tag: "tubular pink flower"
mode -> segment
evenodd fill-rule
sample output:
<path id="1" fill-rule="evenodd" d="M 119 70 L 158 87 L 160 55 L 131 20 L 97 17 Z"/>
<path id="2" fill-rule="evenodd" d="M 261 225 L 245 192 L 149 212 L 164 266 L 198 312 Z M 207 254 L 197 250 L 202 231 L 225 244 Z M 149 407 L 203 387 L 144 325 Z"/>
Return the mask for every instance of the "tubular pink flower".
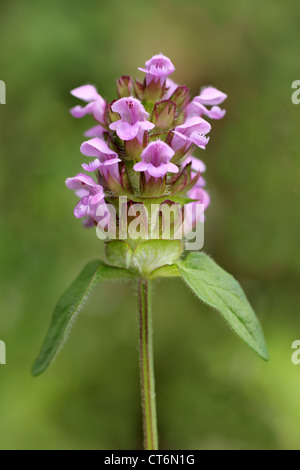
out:
<path id="1" fill-rule="evenodd" d="M 180 170 L 176 165 L 170 162 L 171 159 L 174 155 L 174 151 L 165 143 L 159 140 L 157 140 L 149 144 L 142 153 L 141 157 L 142 161 L 134 165 L 134 170 L 138 172 L 144 172 L 147 182 L 151 177 L 158 178 L 163 178 L 168 172 L 172 173 L 176 173 Z"/>
<path id="2" fill-rule="evenodd" d="M 218 106 L 213 106 L 210 110 L 205 107 L 199 100 L 199 97 L 196 97 L 187 107 L 186 112 L 188 117 L 196 116 L 201 117 L 203 114 L 211 119 L 217 119 L 215 120 L 221 119 L 225 116 L 226 112 L 226 110 L 222 109 Z"/>
<path id="3" fill-rule="evenodd" d="M 105 195 L 102 186 L 98 184 L 89 176 L 82 173 L 80 173 L 74 177 L 66 179 L 66 185 L 70 190 L 75 190 L 80 199 L 74 210 L 74 214 L 76 218 L 81 218 L 85 216 L 88 216 L 93 219 L 95 218 L 96 214 L 97 207 L 101 204 L 105 204 L 104 199 Z"/>
<path id="4" fill-rule="evenodd" d="M 171 74 L 176 70 L 170 59 L 162 54 L 158 54 L 153 56 L 152 58 L 145 63 L 145 68 L 137 68 L 139 70 L 146 73 L 146 85 L 148 86 L 153 79 L 156 83 L 159 79 L 162 86 L 165 83 L 167 76 Z"/>
<path id="5" fill-rule="evenodd" d="M 226 110 L 223 110 L 218 106 L 215 105 L 221 104 L 227 97 L 227 95 L 213 87 L 207 87 L 202 90 L 199 96 L 195 97 L 191 103 L 187 107 L 186 111 L 187 117 L 196 116 L 200 116 L 205 115 L 212 119 L 222 119 L 226 113 Z M 213 107 L 209 110 L 206 106 L 210 105 Z"/>
<path id="6" fill-rule="evenodd" d="M 178 151 L 184 147 L 187 151 L 193 143 L 204 150 L 210 138 L 205 136 L 211 129 L 211 125 L 206 121 L 200 117 L 195 116 L 187 119 L 183 125 L 177 126 L 173 132 L 174 135 L 171 144 L 173 150 Z"/>
<path id="7" fill-rule="evenodd" d="M 202 89 L 199 96 L 197 97 L 200 103 L 204 105 L 209 105 L 213 106 L 221 104 L 227 97 L 228 96 L 224 93 L 215 88 L 211 87 L 207 87 Z"/>
<path id="8" fill-rule="evenodd" d="M 121 119 L 112 123 L 109 127 L 111 130 L 115 130 L 119 138 L 125 141 L 131 140 L 138 136 L 140 138 L 140 131 L 147 131 L 152 129 L 156 126 L 147 120 L 150 114 L 146 112 L 144 107 L 138 99 L 131 97 L 126 97 L 114 102 L 111 107 L 112 111 L 120 115 Z"/>
<path id="9" fill-rule="evenodd" d="M 117 153 L 111 150 L 108 146 L 105 141 L 97 137 L 83 143 L 80 149 L 82 154 L 89 157 L 97 157 L 95 160 L 88 164 L 82 164 L 82 166 L 85 171 L 92 172 L 98 169 L 104 178 L 108 179 L 109 175 L 118 182 L 120 182 L 120 175 L 118 163 L 121 161 Z"/>
<path id="10" fill-rule="evenodd" d="M 91 85 L 85 85 L 75 89 L 71 91 L 71 94 L 77 98 L 88 103 L 85 107 L 79 105 L 74 107 L 70 111 L 73 117 L 77 118 L 81 118 L 86 115 L 92 115 L 97 122 L 104 124 L 104 117 L 106 106 L 106 101 L 102 97 L 97 91 L 95 87 Z"/>
<path id="11" fill-rule="evenodd" d="M 191 230 L 196 225 L 200 222 L 204 222 L 205 218 L 204 213 L 210 203 L 210 198 L 207 192 L 201 187 L 197 186 L 191 189 L 188 193 L 188 197 L 192 199 L 196 199 L 196 201 L 189 203 L 185 205 L 185 216 L 186 220 L 184 225 L 189 228 L 187 231 Z"/>

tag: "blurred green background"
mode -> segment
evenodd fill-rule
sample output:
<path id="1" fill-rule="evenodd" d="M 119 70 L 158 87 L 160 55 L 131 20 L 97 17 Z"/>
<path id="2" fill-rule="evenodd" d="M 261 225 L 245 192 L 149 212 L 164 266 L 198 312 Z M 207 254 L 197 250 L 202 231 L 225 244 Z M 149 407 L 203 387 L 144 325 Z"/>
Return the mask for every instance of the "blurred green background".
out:
<path id="1" fill-rule="evenodd" d="M 31 378 L 30 368 L 43 340 L 56 300 L 87 261 L 103 256 L 103 247 L 93 231 L 85 231 L 73 216 L 74 194 L 65 188 L 63 180 L 78 173 L 82 159 L 79 148 L 91 120 L 73 120 L 67 110 L 77 103 L 69 94 L 70 89 L 89 82 L 97 84 L 100 93 L 109 100 L 115 99 L 115 79 L 123 74 L 143 75 L 136 69 L 154 54 L 162 52 L 171 58 L 177 69 L 173 78 L 198 93 L 201 85 L 212 84 L 228 94 L 226 119 L 214 121 L 211 141 L 205 152 L 198 152 L 207 164 L 206 178 L 212 202 L 207 214 L 205 251 L 241 282 L 263 325 L 270 352 L 270 363 L 264 363 L 234 335 L 215 312 L 202 306 L 179 280 L 164 280 L 156 285 L 154 305 L 155 355 L 160 440 L 162 449 L 300 449 L 300 367 L 291 363 L 291 343 L 300 337 L 299 292 L 300 279 L 299 214 L 299 137 L 300 107 L 291 103 L 291 83 L 299 78 L 300 2 L 233 0 L 226 2 L 208 0 L 164 1 L 78 1 L 74 0 L 28 1 L 1 1 L 0 36 L 0 78 L 7 84 L 7 104 L 0 106 L 1 259 L 0 338 L 7 344 L 7 366 L 0 366 L 0 449 L 133 449 L 142 447 L 138 362 L 138 334 L 136 294 L 128 284 L 109 284 L 99 287 L 80 316 L 62 353 L 46 374 L 36 379 Z"/>

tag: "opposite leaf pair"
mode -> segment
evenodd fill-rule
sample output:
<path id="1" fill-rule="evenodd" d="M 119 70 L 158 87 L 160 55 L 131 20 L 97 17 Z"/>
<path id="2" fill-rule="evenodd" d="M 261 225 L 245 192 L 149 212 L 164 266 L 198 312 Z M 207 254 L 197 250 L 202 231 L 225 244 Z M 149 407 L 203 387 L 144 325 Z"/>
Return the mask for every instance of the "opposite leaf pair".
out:
<path id="1" fill-rule="evenodd" d="M 234 278 L 215 263 L 210 257 L 203 253 L 191 252 L 185 258 L 178 261 L 173 265 L 167 265 L 157 270 L 157 274 L 153 276 L 168 277 L 180 276 L 197 296 L 202 301 L 222 314 L 225 319 L 242 340 L 250 346 L 263 360 L 268 360 L 268 354 L 260 324 L 239 284 Z M 77 315 L 85 301 L 93 289 L 99 282 L 119 279 L 133 281 L 137 279 L 137 275 L 129 270 L 110 266 L 100 261 L 96 261 L 88 263 L 78 277 L 62 296 L 55 309 L 50 327 L 40 354 L 33 367 L 33 375 L 40 375 L 51 363 L 64 342 L 73 319 Z"/>

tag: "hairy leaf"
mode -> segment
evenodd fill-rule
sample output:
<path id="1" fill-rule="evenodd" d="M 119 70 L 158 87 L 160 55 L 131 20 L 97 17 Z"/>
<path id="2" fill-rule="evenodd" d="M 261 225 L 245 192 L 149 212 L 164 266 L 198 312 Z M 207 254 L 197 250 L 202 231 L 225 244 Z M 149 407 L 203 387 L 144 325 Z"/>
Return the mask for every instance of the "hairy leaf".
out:
<path id="1" fill-rule="evenodd" d="M 240 285 L 234 278 L 215 263 L 210 257 L 203 253 L 194 252 L 189 254 L 185 259 L 181 260 L 176 263 L 185 282 L 190 287 L 200 300 L 219 311 L 232 328 L 240 337 L 245 342 L 261 357 L 265 360 L 268 360 L 268 353 L 263 334 L 260 324 Z"/>
<path id="2" fill-rule="evenodd" d="M 101 281 L 105 281 L 117 279 L 131 279 L 135 276 L 127 270 L 109 266 L 100 261 L 89 262 L 76 279 L 65 292 L 60 299 L 55 308 L 50 326 L 40 353 L 33 366 L 32 372 L 35 377 L 45 371 L 52 362 L 65 341 L 73 321 L 85 302 L 93 288 Z"/>

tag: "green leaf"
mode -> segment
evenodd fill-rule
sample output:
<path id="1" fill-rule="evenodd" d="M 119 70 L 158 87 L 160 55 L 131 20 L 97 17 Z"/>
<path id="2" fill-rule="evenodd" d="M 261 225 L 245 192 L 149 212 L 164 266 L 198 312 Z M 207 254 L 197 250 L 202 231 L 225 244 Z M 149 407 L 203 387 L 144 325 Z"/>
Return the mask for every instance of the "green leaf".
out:
<path id="1" fill-rule="evenodd" d="M 241 287 L 237 281 L 229 274 L 216 264 L 210 257 L 203 253 L 191 252 L 185 259 L 181 260 L 176 263 L 184 280 L 197 296 L 203 302 L 219 311 L 232 328 L 240 337 L 245 342 L 264 360 L 268 360 L 268 353 L 263 334 L 260 324 Z"/>
<path id="2" fill-rule="evenodd" d="M 135 276 L 127 270 L 109 266 L 100 261 L 89 262 L 76 279 L 61 297 L 54 311 L 52 321 L 40 353 L 33 366 L 32 372 L 35 377 L 45 371 L 52 362 L 67 338 L 69 330 L 76 316 L 84 304 L 93 288 L 101 281 L 105 281 L 117 279 L 131 279 Z"/>

